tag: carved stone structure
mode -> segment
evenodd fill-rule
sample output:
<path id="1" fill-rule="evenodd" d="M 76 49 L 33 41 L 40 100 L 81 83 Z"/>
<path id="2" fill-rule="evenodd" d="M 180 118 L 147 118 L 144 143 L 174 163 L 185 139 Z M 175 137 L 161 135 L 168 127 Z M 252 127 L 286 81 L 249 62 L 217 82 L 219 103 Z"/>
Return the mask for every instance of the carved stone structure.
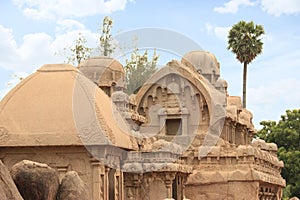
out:
<path id="1" fill-rule="evenodd" d="M 18 190 L 8 170 L 7 170 L 6 166 L 3 165 L 2 161 L 0 161 L 0 199 L 5 200 L 23 200 L 23 199 Z"/>
<path id="2" fill-rule="evenodd" d="M 111 58 L 107 57 L 95 57 L 82 61 L 80 66 L 80 70 L 85 76 L 91 80 L 96 84 L 109 96 L 115 91 L 122 89 L 125 87 L 125 72 L 123 66 L 117 61 Z"/>
<path id="3" fill-rule="evenodd" d="M 280 175 L 283 164 L 276 156 L 277 146 L 253 138 L 255 131 L 252 121 L 252 114 L 247 110 L 242 108 L 240 98 L 228 95 L 226 81 L 220 78 L 220 65 L 213 54 L 205 51 L 195 51 L 185 54 L 181 61 L 172 61 L 151 76 L 136 95 L 128 95 L 123 92 L 125 85 L 125 71 L 118 61 L 105 57 L 92 58 L 82 62 L 78 69 L 69 65 L 45 65 L 15 87 L 0 103 L 0 159 L 10 168 L 16 163 L 24 159 L 45 163 L 58 170 L 61 179 L 69 171 L 75 170 L 87 186 L 89 194 L 94 200 L 111 199 L 127 200 L 186 199 L 280 199 L 285 182 Z"/>

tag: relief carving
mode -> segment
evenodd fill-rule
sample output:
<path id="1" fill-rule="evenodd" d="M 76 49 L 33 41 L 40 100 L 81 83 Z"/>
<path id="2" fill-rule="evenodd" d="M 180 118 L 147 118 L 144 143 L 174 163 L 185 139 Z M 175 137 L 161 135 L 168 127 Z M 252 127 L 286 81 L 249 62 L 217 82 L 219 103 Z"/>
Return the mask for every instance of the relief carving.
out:
<path id="1" fill-rule="evenodd" d="M 143 178 L 141 188 L 141 196 L 143 200 L 150 200 L 150 198 L 148 194 L 150 193 L 150 186 L 154 180 L 154 176 L 153 178 L 152 175 L 150 175 L 148 176 Z"/>
<path id="2" fill-rule="evenodd" d="M 3 143 L 5 143 L 9 138 L 8 130 L 4 127 L 0 127 L 0 144 Z"/>

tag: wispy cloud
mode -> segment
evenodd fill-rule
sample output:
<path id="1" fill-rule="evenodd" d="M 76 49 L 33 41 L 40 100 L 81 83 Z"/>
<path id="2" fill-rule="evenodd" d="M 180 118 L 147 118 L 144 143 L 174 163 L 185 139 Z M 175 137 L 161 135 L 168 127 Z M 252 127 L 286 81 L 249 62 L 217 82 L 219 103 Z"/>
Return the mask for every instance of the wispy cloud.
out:
<path id="1" fill-rule="evenodd" d="M 273 120 L 277 121 L 281 115 L 285 113 L 285 110 L 290 109 L 299 109 L 300 98 L 300 94 L 296 88 L 300 88 L 300 80 L 293 78 L 286 78 L 288 79 L 283 79 L 267 84 L 254 88 L 248 88 L 248 95 L 249 99 L 248 104 L 248 108 L 255 114 L 254 118 L 254 122 L 257 126 L 261 120 Z"/>
<path id="2" fill-rule="evenodd" d="M 227 39 L 228 33 L 231 27 L 213 26 L 215 25 L 213 25 L 208 22 L 205 25 L 205 32 L 209 35 L 213 34 L 215 36 L 219 39 L 223 41 L 227 41 Z"/>
<path id="3" fill-rule="evenodd" d="M 299 104 L 296 106 L 299 106 L 300 98 L 300 93 L 294 88 L 300 88 L 300 80 L 298 80 L 294 78 L 288 78 L 286 79 L 282 79 L 272 83 L 264 85 L 260 85 L 259 87 L 255 88 L 249 88 L 249 97 L 251 97 L 251 104 L 258 106 L 261 105 L 263 106 L 268 104 L 272 105 L 281 104 L 290 105 L 294 105 Z"/>
<path id="4" fill-rule="evenodd" d="M 230 0 L 230 1 L 226 3 L 221 7 L 215 7 L 214 10 L 215 12 L 222 13 L 237 13 L 241 5 L 242 6 L 254 6 L 255 4 L 256 3 L 249 0 Z"/>
<path id="5" fill-rule="evenodd" d="M 300 13 L 300 0 L 278 0 L 274 2 L 273 0 L 261 0 L 261 5 L 263 10 L 267 12 L 267 13 L 278 17 L 279 16 L 283 14 L 287 14 L 287 15 L 291 14 L 295 14 Z"/>
<path id="6" fill-rule="evenodd" d="M 75 20 L 71 19 L 65 19 L 63 20 L 58 20 L 57 22 L 56 33 L 63 33 L 75 30 L 84 30 L 86 29 L 85 25 Z"/>
<path id="7" fill-rule="evenodd" d="M 214 11 L 220 13 L 233 13 L 233 14 L 238 12 L 241 6 L 251 6 L 260 5 L 263 11 L 267 12 L 268 14 L 273 15 L 277 17 L 281 15 L 286 14 L 287 15 L 300 13 L 300 0 L 275 0 L 277 1 L 271 0 L 260 0 L 256 1 L 246 0 L 231 0 L 227 2 L 222 6 L 214 8 Z"/>
<path id="8" fill-rule="evenodd" d="M 0 67 L 14 72 L 21 72 L 19 71 L 30 73 L 42 65 L 46 63 L 63 63 L 66 59 L 67 55 L 61 54 L 56 55 L 54 54 L 62 52 L 64 48 L 68 48 L 75 45 L 75 41 L 77 37 L 79 32 L 87 39 L 87 46 L 92 47 L 96 47 L 97 45 L 98 38 L 97 34 L 92 32 L 84 27 L 83 25 L 73 19 L 70 24 L 69 21 L 60 21 L 57 25 L 57 32 L 55 36 L 51 36 L 45 33 L 36 33 L 28 34 L 24 35 L 21 44 L 17 44 L 13 34 L 12 30 L 0 25 L 0 36 L 3 40 L 0 40 Z"/>
<path id="9" fill-rule="evenodd" d="M 20 8 L 23 12 L 25 16 L 35 19 L 50 19 L 61 18 L 78 17 L 91 16 L 97 14 L 108 14 L 120 10 L 124 10 L 128 1 L 126 0 L 107 0 L 109 1 L 101 0 L 83 0 L 85 1 L 79 0 L 72 1 L 54 0 L 45 1 L 43 0 L 38 0 L 34 1 L 30 0 L 13 0 L 14 4 Z"/>

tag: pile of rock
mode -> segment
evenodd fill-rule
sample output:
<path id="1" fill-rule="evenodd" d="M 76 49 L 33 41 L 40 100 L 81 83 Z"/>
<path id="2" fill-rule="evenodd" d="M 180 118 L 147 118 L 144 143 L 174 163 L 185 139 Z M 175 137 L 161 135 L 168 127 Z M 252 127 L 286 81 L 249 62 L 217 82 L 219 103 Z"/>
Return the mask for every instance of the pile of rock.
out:
<path id="1" fill-rule="evenodd" d="M 85 183 L 81 179 L 75 171 L 71 171 L 67 172 L 59 184 L 59 175 L 57 171 L 46 164 L 44 164 L 26 160 L 23 160 L 12 167 L 9 174 L 7 169 L 0 160 L 0 199 L 3 200 L 67 200 L 79 199 L 84 200 L 89 200 L 88 190 Z"/>

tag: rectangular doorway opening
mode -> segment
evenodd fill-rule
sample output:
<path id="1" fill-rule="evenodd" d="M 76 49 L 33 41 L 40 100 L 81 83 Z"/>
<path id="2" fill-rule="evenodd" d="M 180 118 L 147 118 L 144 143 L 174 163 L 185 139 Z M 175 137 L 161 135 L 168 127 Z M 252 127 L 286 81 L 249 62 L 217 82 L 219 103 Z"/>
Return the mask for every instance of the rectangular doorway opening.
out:
<path id="1" fill-rule="evenodd" d="M 182 125 L 181 119 L 166 119 L 166 135 L 181 135 L 182 133 L 182 127 L 181 123 Z"/>

